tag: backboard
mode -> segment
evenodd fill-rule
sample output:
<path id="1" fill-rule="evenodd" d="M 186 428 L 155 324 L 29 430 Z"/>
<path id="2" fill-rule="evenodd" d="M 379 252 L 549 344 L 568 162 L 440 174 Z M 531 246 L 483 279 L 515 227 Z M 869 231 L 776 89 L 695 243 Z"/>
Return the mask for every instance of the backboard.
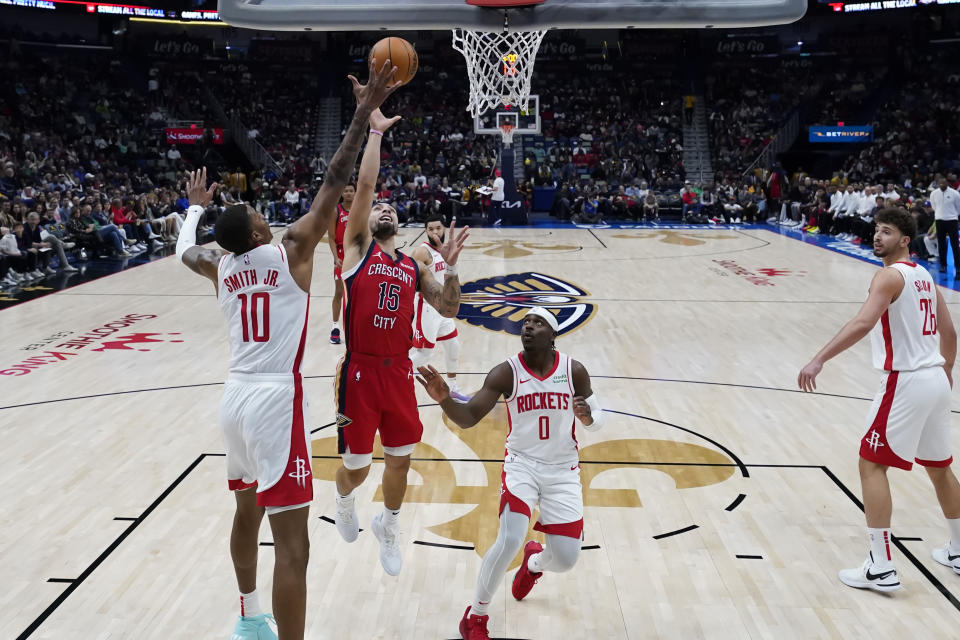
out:
<path id="1" fill-rule="evenodd" d="M 526 102 L 526 106 L 516 107 L 512 105 L 503 106 L 485 111 L 476 117 L 474 123 L 474 132 L 478 134 L 501 134 L 501 127 L 505 124 L 513 125 L 512 135 L 537 135 L 541 133 L 541 126 L 539 100 L 539 95 L 530 95 Z"/>
<path id="2" fill-rule="evenodd" d="M 219 0 L 219 17 L 232 26 L 261 29 L 297 31 L 410 30 L 441 30 L 457 28 L 496 32 L 504 29 L 505 16 L 509 18 L 509 30 L 593 29 L 647 27 L 670 28 L 746 27 L 788 23 L 800 19 L 806 11 L 807 0 L 546 0 L 536 5 L 517 7 L 485 7 L 468 4 L 462 0 L 306 0 Z"/>

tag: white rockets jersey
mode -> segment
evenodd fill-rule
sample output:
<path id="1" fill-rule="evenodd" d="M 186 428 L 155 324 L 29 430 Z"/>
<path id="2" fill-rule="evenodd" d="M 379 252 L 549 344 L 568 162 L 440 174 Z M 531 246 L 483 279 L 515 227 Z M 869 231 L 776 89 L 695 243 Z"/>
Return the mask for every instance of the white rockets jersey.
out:
<path id="1" fill-rule="evenodd" d="M 294 280 L 289 271 L 286 252 L 282 245 L 264 244 L 242 255 L 226 254 L 221 258 L 218 269 L 218 299 L 228 325 L 231 351 L 230 371 L 240 373 L 299 373 L 306 337 L 306 327 L 309 297 Z"/>
<path id="2" fill-rule="evenodd" d="M 522 353 L 507 359 L 513 371 L 514 384 L 513 392 L 506 402 L 508 412 L 509 430 L 506 441 L 506 448 L 508 452 L 549 464 L 578 463 L 578 447 L 574 432 L 575 420 L 573 405 L 574 391 L 571 370 L 571 358 L 557 351 L 553 371 L 542 379 L 531 373 L 522 359 Z"/>
<path id="3" fill-rule="evenodd" d="M 429 242 L 425 242 L 424 247 L 428 250 L 432 260 L 432 264 L 429 270 L 434 276 L 437 281 L 440 285 L 444 285 L 446 265 L 445 261 L 441 255 Z"/>
<path id="4" fill-rule="evenodd" d="M 910 371 L 943 365 L 945 361 L 940 352 L 940 338 L 937 327 L 937 292 L 931 276 L 923 267 L 911 262 L 897 262 L 890 266 L 903 274 L 904 286 L 899 296 L 883 314 L 880 321 L 870 332 L 874 367 L 886 371 Z"/>

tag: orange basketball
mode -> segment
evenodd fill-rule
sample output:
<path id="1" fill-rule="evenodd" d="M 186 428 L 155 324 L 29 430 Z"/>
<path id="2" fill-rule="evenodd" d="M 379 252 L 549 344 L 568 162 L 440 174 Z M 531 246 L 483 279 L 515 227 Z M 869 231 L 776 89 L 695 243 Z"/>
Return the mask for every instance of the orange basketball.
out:
<path id="1" fill-rule="evenodd" d="M 394 76 L 395 82 L 402 84 L 407 84 L 414 78 L 418 69 L 418 56 L 413 46 L 407 41 L 398 37 L 390 37 L 379 40 L 371 49 L 369 59 L 376 59 L 378 70 L 388 58 L 397 69 Z"/>

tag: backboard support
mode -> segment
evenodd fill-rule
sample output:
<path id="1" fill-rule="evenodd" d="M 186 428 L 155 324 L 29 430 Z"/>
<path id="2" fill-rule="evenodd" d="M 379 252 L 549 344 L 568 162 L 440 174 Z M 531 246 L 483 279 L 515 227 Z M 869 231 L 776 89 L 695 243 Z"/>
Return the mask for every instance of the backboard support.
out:
<path id="1" fill-rule="evenodd" d="M 497 32 L 503 30 L 506 16 L 511 31 L 562 29 L 751 27 L 790 23 L 801 18 L 806 10 L 807 0 L 547 0 L 531 6 L 515 7 L 488 7 L 471 5 L 463 0 L 352 0 L 348 3 L 338 0 L 219 0 L 219 18 L 232 26 L 257 29 L 295 31 L 414 30 L 444 30 L 458 28 Z"/>

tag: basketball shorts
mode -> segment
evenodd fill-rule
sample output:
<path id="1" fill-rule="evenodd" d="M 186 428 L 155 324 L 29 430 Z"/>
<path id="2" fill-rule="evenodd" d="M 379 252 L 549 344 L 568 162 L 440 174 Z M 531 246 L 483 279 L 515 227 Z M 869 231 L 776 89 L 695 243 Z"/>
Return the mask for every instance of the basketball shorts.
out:
<path id="1" fill-rule="evenodd" d="M 220 410 L 221 433 L 226 450 L 228 487 L 231 491 L 257 487 L 257 505 L 265 507 L 285 507 L 309 503 L 313 496 L 308 409 L 300 374 L 246 374 L 230 373 L 224 388 Z"/>
<path id="2" fill-rule="evenodd" d="M 513 513 L 522 513 L 532 518 L 532 509 L 539 504 L 540 516 L 533 529 L 544 533 L 582 539 L 583 527 L 583 499 L 579 463 L 575 461 L 561 464 L 547 464 L 508 452 L 502 470 L 500 514 L 508 504 Z"/>
<path id="3" fill-rule="evenodd" d="M 914 371 L 890 372 L 884 374 L 880 389 L 874 399 L 867 421 L 867 431 L 861 442 L 860 456 L 866 460 L 880 464 L 910 470 L 915 460 L 921 466 L 936 467 L 950 466 L 952 460 L 949 433 L 951 421 L 950 410 L 951 390 L 943 367 L 932 367 Z"/>
<path id="4" fill-rule="evenodd" d="M 420 349 L 433 349 L 437 342 L 455 338 L 458 334 L 455 319 L 442 316 L 435 308 L 424 300 L 422 296 L 418 295 L 415 311 L 413 348 Z"/>
<path id="5" fill-rule="evenodd" d="M 399 456 L 411 455 L 415 444 L 421 440 L 423 429 L 418 413 L 412 365 L 408 357 L 385 357 L 347 352 L 339 363 L 335 383 L 338 431 L 338 452 L 342 455 L 346 468 L 363 468 L 371 463 L 375 434 L 379 431 L 382 446 L 387 454 Z"/>

